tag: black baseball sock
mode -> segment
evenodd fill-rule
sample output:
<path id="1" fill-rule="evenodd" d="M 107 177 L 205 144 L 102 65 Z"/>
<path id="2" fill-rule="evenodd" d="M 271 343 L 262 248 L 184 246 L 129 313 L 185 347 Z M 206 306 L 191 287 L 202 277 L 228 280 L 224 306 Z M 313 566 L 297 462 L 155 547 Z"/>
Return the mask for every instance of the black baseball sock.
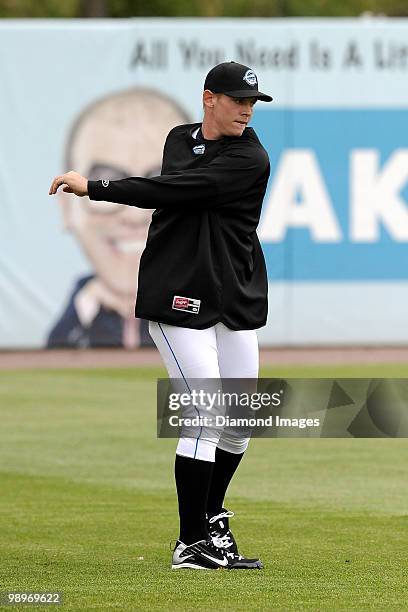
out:
<path id="1" fill-rule="evenodd" d="M 245 453 L 237 454 L 224 451 L 217 447 L 215 457 L 215 462 L 210 487 L 208 496 L 207 511 L 210 517 L 220 513 L 222 509 L 225 495 L 230 482 L 244 454 Z"/>
<path id="2" fill-rule="evenodd" d="M 194 459 L 176 455 L 175 464 L 175 477 L 177 490 L 180 522 L 180 531 L 179 540 L 185 544 L 191 544 L 197 541 L 208 538 L 206 522 L 206 511 L 209 488 L 214 465 L 212 462 Z"/>

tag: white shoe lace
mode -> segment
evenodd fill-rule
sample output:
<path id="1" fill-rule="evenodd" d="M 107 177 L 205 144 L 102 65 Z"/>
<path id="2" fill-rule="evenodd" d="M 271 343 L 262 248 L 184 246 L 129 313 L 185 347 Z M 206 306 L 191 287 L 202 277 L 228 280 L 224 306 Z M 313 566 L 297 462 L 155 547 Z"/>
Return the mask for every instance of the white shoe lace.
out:
<path id="1" fill-rule="evenodd" d="M 220 550 L 221 553 L 226 557 L 237 560 L 241 560 L 244 558 L 240 555 L 232 552 L 225 551 L 225 548 L 227 548 L 232 545 L 232 542 L 228 543 L 226 547 L 224 544 L 224 539 L 227 536 L 223 536 L 225 537 L 223 538 L 215 537 L 212 538 L 212 542 L 215 547 Z"/>
<path id="2" fill-rule="evenodd" d="M 217 515 L 214 516 L 209 519 L 209 523 L 213 523 L 223 518 L 229 518 L 234 516 L 234 512 L 227 510 L 226 510 Z"/>
<path id="3" fill-rule="evenodd" d="M 243 559 L 242 555 L 237 554 L 230 552 L 226 552 L 225 555 L 226 556 L 235 560 L 241 560 Z"/>
<path id="4" fill-rule="evenodd" d="M 228 533 L 221 537 L 222 536 L 212 536 L 212 540 L 215 546 L 219 548 L 225 549 L 229 548 L 233 545 L 233 541 L 230 539 L 229 532 Z"/>
<path id="5" fill-rule="evenodd" d="M 237 560 L 242 560 L 245 558 L 241 555 L 232 552 L 224 551 L 233 545 L 233 542 L 230 537 L 230 532 L 229 531 L 223 536 L 216 535 L 212 536 L 212 541 L 215 547 L 223 549 L 223 554 L 227 557 Z M 229 518 L 234 516 L 234 512 L 227 510 L 217 515 L 214 516 L 209 519 L 210 524 L 215 522 L 223 518 Z"/>
<path id="6" fill-rule="evenodd" d="M 233 544 L 233 542 L 229 535 L 229 531 L 221 537 L 219 534 L 213 536 L 213 541 L 215 545 L 224 549 L 230 548 Z M 229 518 L 234 516 L 234 512 L 227 510 L 214 516 L 209 519 L 209 523 L 211 524 L 223 518 Z"/>

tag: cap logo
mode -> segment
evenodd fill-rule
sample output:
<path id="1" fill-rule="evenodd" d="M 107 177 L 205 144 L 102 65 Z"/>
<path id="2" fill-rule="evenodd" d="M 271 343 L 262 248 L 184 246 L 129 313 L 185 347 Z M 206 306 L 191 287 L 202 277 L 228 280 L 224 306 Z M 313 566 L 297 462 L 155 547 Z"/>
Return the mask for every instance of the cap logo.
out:
<path id="1" fill-rule="evenodd" d="M 243 79 L 248 85 L 253 86 L 257 85 L 257 78 L 253 70 L 249 69 L 249 71 L 248 69 L 243 77 Z"/>
<path id="2" fill-rule="evenodd" d="M 104 187 L 108 187 L 110 182 L 110 181 L 106 179 L 102 179 L 102 186 Z"/>

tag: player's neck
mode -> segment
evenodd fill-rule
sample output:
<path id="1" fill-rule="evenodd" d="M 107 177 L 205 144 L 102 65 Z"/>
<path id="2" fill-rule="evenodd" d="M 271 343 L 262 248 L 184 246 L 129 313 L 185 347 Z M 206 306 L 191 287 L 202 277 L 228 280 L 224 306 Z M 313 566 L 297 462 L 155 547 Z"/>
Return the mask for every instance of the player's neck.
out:
<path id="1" fill-rule="evenodd" d="M 223 136 L 218 127 L 206 117 L 204 116 L 201 128 L 201 132 L 205 140 L 217 140 L 222 138 Z"/>

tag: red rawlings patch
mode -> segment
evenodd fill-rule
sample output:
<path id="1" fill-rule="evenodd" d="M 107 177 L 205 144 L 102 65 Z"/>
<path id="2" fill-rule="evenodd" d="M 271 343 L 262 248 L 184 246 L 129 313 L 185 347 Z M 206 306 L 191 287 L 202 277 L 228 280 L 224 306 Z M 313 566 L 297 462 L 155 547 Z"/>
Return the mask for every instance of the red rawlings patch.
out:
<path id="1" fill-rule="evenodd" d="M 173 302 L 173 308 L 187 309 L 189 301 L 188 298 L 181 297 L 177 296 L 175 296 Z"/>
<path id="2" fill-rule="evenodd" d="M 200 307 L 201 301 L 197 299 L 184 297 L 180 296 L 174 296 L 173 298 L 172 309 L 177 310 L 186 311 L 194 314 L 198 314 Z"/>

